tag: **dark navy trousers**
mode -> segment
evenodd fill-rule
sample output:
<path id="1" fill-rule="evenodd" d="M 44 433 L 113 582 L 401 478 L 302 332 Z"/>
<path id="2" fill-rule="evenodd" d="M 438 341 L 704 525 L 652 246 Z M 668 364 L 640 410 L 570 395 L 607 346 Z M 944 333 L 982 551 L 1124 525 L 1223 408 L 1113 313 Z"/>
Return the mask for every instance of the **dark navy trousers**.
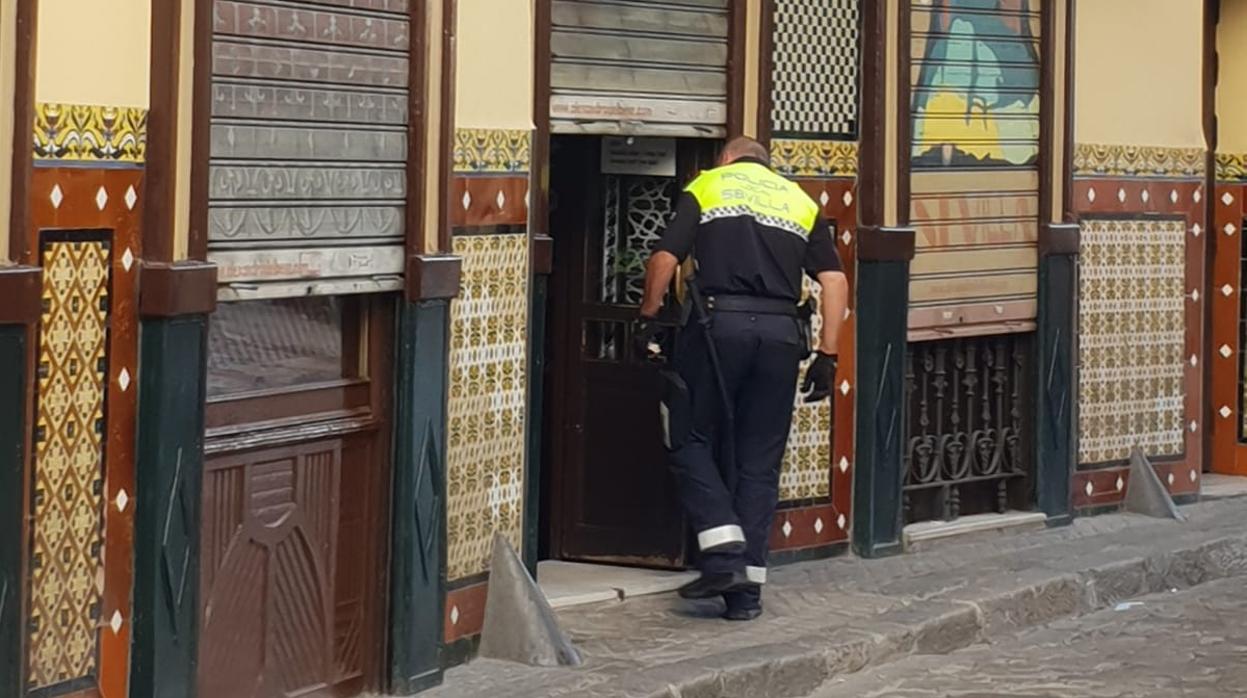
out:
<path id="1" fill-rule="evenodd" d="M 704 574 L 743 571 L 752 581 L 764 584 L 769 538 L 778 497 L 779 475 L 791 425 L 799 362 L 806 352 L 805 339 L 795 318 L 781 315 L 715 312 L 708 331 L 715 344 L 732 410 L 734 433 L 728 433 L 719 387 L 706 347 L 706 331 L 694 321 L 681 333 L 674 366 L 689 388 L 693 428 L 683 444 L 669 454 L 680 497 L 701 549 L 699 566 Z M 734 452 L 735 473 L 725 472 L 722 456 L 728 448 Z"/>

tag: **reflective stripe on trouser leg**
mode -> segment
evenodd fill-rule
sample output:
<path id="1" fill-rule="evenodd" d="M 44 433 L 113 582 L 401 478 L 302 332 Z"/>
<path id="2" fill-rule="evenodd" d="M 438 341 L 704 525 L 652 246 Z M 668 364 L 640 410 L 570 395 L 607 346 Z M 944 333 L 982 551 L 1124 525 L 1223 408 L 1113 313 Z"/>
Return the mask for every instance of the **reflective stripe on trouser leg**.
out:
<path id="1" fill-rule="evenodd" d="M 746 542 L 745 536 L 741 526 L 733 524 L 706 529 L 698 533 L 698 543 L 700 551 L 705 551 L 725 545 L 736 543 L 741 544 Z"/>
<path id="2" fill-rule="evenodd" d="M 745 568 L 746 575 L 749 581 L 756 584 L 765 584 L 767 576 L 767 567 L 747 566 Z"/>

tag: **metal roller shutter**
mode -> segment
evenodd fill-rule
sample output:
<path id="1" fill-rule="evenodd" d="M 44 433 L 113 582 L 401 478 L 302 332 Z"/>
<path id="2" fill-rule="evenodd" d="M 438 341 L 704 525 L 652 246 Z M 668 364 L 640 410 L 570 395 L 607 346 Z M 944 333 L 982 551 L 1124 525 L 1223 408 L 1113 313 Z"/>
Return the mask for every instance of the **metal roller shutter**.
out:
<path id="1" fill-rule="evenodd" d="M 212 55 L 212 96 L 208 226 L 209 258 L 220 266 L 222 300 L 392 290 L 401 287 L 406 179 L 410 34 L 408 0 L 303 0 L 298 4 L 276 0 L 215 0 Z"/>
<path id="2" fill-rule="evenodd" d="M 729 0 L 678 0 L 674 2 L 648 2 L 637 0 L 554 0 L 552 8 L 550 116 L 554 133 L 579 133 L 719 137 L 726 135 L 728 81 L 727 68 L 729 25 Z"/>
<path id="3" fill-rule="evenodd" d="M 910 328 L 924 328 L 1026 321 L 1035 319 L 1039 181 L 1038 165 L 1040 126 L 1040 0 L 957 0 L 944 3 L 912 4 L 912 139 L 911 218 L 917 233 L 917 253 L 911 267 Z"/>

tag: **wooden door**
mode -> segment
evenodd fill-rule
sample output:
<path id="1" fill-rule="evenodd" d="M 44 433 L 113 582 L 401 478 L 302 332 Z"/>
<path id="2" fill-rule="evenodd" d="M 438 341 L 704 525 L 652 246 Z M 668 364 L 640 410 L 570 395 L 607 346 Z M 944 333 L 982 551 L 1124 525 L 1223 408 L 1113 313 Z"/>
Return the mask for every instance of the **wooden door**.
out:
<path id="1" fill-rule="evenodd" d="M 686 532 L 661 437 L 657 408 L 658 367 L 635 355 L 632 339 L 642 287 L 644 262 L 672 214 L 683 178 L 600 174 L 600 141 L 595 138 L 556 138 L 552 158 L 552 190 L 556 199 L 552 217 L 556 267 L 553 281 L 556 393 L 566 397 L 556 404 L 553 432 L 556 441 L 554 538 L 557 557 L 675 568 L 684 564 Z M 682 145 L 679 165 L 686 171 L 694 171 L 698 152 L 705 156 L 705 146 Z"/>
<path id="2" fill-rule="evenodd" d="M 385 642 L 383 621 L 387 538 L 386 488 L 389 480 L 390 404 L 393 304 L 382 298 L 325 297 L 221 305 L 210 329 L 208 436 L 203 495 L 200 642 L 198 680 L 200 698 L 267 698 L 279 696 L 350 695 L 378 687 Z"/>

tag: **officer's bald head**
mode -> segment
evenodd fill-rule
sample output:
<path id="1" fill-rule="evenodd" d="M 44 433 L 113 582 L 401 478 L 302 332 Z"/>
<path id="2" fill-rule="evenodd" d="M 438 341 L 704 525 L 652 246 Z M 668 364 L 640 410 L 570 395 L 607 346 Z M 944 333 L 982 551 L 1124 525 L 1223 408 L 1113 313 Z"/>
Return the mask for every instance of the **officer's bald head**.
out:
<path id="1" fill-rule="evenodd" d="M 743 158 L 750 158 L 758 160 L 769 165 L 770 160 L 768 150 L 758 141 L 745 136 L 739 136 L 729 141 L 724 147 L 720 155 L 719 164 L 725 166 Z"/>

